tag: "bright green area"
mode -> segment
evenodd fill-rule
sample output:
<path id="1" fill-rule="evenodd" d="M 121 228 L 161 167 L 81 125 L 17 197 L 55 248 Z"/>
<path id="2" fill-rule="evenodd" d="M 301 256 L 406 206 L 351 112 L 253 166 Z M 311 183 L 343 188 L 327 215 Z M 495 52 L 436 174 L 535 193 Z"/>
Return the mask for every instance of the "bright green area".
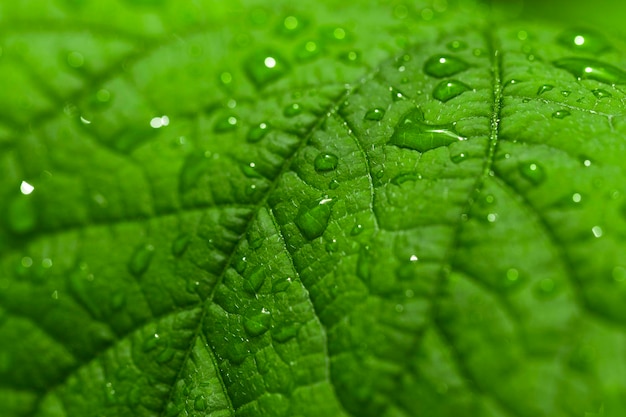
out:
<path id="1" fill-rule="evenodd" d="M 626 413 L 626 51 L 609 20 L 617 23 L 621 8 L 544 2 L 543 9 L 511 2 L 492 15 L 472 1 L 312 1 L 36 0 L 3 2 L 0 11 L 0 417 L 228 416 L 503 417 L 623 417 Z M 593 9 L 582 25 L 575 14 Z"/>

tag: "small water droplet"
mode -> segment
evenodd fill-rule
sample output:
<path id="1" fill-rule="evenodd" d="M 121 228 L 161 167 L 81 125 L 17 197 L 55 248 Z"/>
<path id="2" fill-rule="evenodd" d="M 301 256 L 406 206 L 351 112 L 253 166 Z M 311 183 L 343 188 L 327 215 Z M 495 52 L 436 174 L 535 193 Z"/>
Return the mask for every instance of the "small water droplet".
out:
<path id="1" fill-rule="evenodd" d="M 292 283 L 292 279 L 289 277 L 286 278 L 278 279 L 273 282 L 272 285 L 272 293 L 276 294 L 277 293 L 284 292 L 288 290 Z"/>
<path id="2" fill-rule="evenodd" d="M 437 78 L 449 77 L 466 70 L 470 66 L 464 61 L 451 55 L 439 55 L 429 58 L 424 65 L 424 72 L 428 75 Z"/>
<path id="3" fill-rule="evenodd" d="M 267 134 L 270 130 L 270 124 L 263 122 L 257 125 L 252 127 L 248 132 L 247 137 L 247 141 L 251 143 L 257 142 L 263 139 Z"/>
<path id="4" fill-rule="evenodd" d="M 402 173 L 394 177 L 391 181 L 394 185 L 401 185 L 407 182 L 414 182 L 418 181 L 423 178 L 422 177 L 421 175 L 414 173 L 411 172 L 407 173 Z"/>
<path id="5" fill-rule="evenodd" d="M 450 158 L 453 163 L 457 164 L 463 161 L 467 158 L 467 155 L 464 153 L 457 153 L 459 154 L 452 155 Z"/>
<path id="6" fill-rule="evenodd" d="M 263 308 L 260 312 L 247 315 L 244 319 L 244 328 L 247 334 L 252 337 L 260 336 L 269 330 L 271 323 L 271 314 L 267 309 Z"/>
<path id="7" fill-rule="evenodd" d="M 232 74 L 229 72 L 222 72 L 219 77 L 220 82 L 224 85 L 230 85 L 233 79 Z"/>
<path id="8" fill-rule="evenodd" d="M 242 165 L 242 171 L 246 177 L 251 178 L 264 178 L 261 174 L 257 169 L 256 165 L 253 161 L 249 163 L 245 164 Z"/>
<path id="9" fill-rule="evenodd" d="M 217 120 L 214 125 L 213 130 L 217 133 L 222 133 L 234 130 L 237 127 L 238 121 L 237 117 L 233 115 L 228 115 Z"/>
<path id="10" fill-rule="evenodd" d="M 379 121 L 383 119 L 385 114 L 385 110 L 381 108 L 374 108 L 367 111 L 364 116 L 364 120 L 375 121 Z"/>
<path id="11" fill-rule="evenodd" d="M 489 213 L 487 216 L 487 221 L 491 223 L 493 223 L 497 221 L 498 217 L 498 213 Z"/>
<path id="12" fill-rule="evenodd" d="M 328 188 L 332 190 L 334 190 L 338 188 L 340 184 L 336 179 L 332 179 L 329 183 Z"/>
<path id="13" fill-rule="evenodd" d="M 97 91 L 96 96 L 97 101 L 101 103 L 106 103 L 110 101 L 111 97 L 111 93 L 106 89 L 101 89 Z"/>
<path id="14" fill-rule="evenodd" d="M 543 94 L 554 89 L 554 87 L 553 85 L 545 84 L 538 88 L 537 93 L 536 93 L 538 96 Z"/>
<path id="15" fill-rule="evenodd" d="M 244 291 L 248 292 L 249 294 L 253 295 L 257 294 L 257 293 L 262 286 L 265 281 L 266 277 L 266 272 L 264 268 L 257 268 L 245 279 L 243 287 Z"/>
<path id="16" fill-rule="evenodd" d="M 303 43 L 296 49 L 295 56 L 297 60 L 302 61 L 306 61 L 312 59 L 320 54 L 321 50 L 320 46 L 314 41 L 310 40 Z"/>
<path id="17" fill-rule="evenodd" d="M 582 201 L 582 197 L 580 193 L 576 193 L 572 194 L 572 201 L 577 204 L 581 202 Z"/>
<path id="18" fill-rule="evenodd" d="M 150 244 L 143 244 L 137 247 L 130 260 L 128 264 L 128 268 L 130 273 L 137 277 L 139 277 L 145 273 L 149 267 L 155 250 L 154 246 Z"/>
<path id="19" fill-rule="evenodd" d="M 187 233 L 183 233 L 176 238 L 172 244 L 172 254 L 177 257 L 181 256 L 186 250 L 191 240 L 191 235 Z"/>
<path id="20" fill-rule="evenodd" d="M 612 94 L 609 92 L 603 89 L 595 89 L 591 91 L 597 99 L 610 98 L 612 97 Z"/>
<path id="21" fill-rule="evenodd" d="M 573 30 L 568 30 L 559 35 L 557 39 L 559 43 L 573 51 L 588 53 L 596 55 L 608 50 L 611 46 L 604 36 L 594 31 L 583 29 L 571 29 Z"/>
<path id="22" fill-rule="evenodd" d="M 302 108 L 300 104 L 296 103 L 292 103 L 284 108 L 283 113 L 286 117 L 293 117 L 300 114 L 302 112 Z"/>
<path id="23" fill-rule="evenodd" d="M 314 163 L 314 168 L 316 172 L 326 172 L 335 170 L 338 164 L 338 158 L 336 155 L 329 153 L 321 153 L 315 158 Z"/>
<path id="24" fill-rule="evenodd" d="M 596 226 L 592 227 L 592 233 L 595 238 L 599 238 L 603 236 L 603 229 L 599 226 Z"/>
<path id="25" fill-rule="evenodd" d="M 361 56 L 361 54 L 357 51 L 348 51 L 342 53 L 338 56 L 340 60 L 348 64 L 352 64 L 356 63 L 360 60 Z"/>
<path id="26" fill-rule="evenodd" d="M 285 75 L 289 69 L 289 64 L 277 51 L 268 49 L 263 49 L 252 53 L 246 60 L 244 66 L 245 73 L 255 86 L 260 89 L 272 82 L 276 81 Z"/>
<path id="27" fill-rule="evenodd" d="M 579 80 L 587 80 L 585 79 L 595 80 L 609 85 L 622 84 L 626 83 L 626 73 L 619 68 L 603 62 L 591 59 L 577 58 L 564 58 L 553 62 L 556 67 L 566 70 Z"/>
<path id="28" fill-rule="evenodd" d="M 430 125 L 425 123 L 423 114 L 420 109 L 416 108 L 409 111 L 403 115 L 395 127 L 389 143 L 402 148 L 406 148 L 423 152 L 439 147 L 448 145 L 456 141 L 466 140 L 455 131 L 454 124 L 438 125 Z"/>
<path id="29" fill-rule="evenodd" d="M 78 52 L 74 51 L 75 52 L 70 52 L 67 56 L 67 62 L 70 67 L 75 68 L 79 68 L 83 66 L 84 64 L 84 58 L 82 54 Z"/>
<path id="30" fill-rule="evenodd" d="M 570 116 L 572 114 L 567 110 L 559 110 L 552 113 L 552 117 L 558 119 L 563 119 L 566 117 Z"/>
<path id="31" fill-rule="evenodd" d="M 406 96 L 401 92 L 395 88 L 394 87 L 390 87 L 389 89 L 391 94 L 392 101 L 396 102 L 401 100 L 405 100 L 406 98 Z"/>
<path id="32" fill-rule="evenodd" d="M 338 248 L 338 244 L 336 239 L 333 239 L 326 243 L 325 248 L 327 252 L 331 253 L 336 252 Z"/>
<path id="33" fill-rule="evenodd" d="M 199 395 L 195 397 L 194 402 L 194 410 L 197 411 L 203 411 L 208 407 L 208 403 L 206 398 L 203 395 Z"/>
<path id="34" fill-rule="evenodd" d="M 537 185 L 541 184 L 545 178 L 545 173 L 542 167 L 538 164 L 534 162 L 528 163 L 523 163 L 519 165 L 519 169 L 521 174 L 528 180 L 534 184 Z"/>
<path id="35" fill-rule="evenodd" d="M 450 42 L 446 45 L 449 50 L 455 52 L 464 50 L 468 48 L 468 44 L 465 42 L 461 40 L 455 40 Z"/>
<path id="36" fill-rule="evenodd" d="M 433 98 L 443 102 L 447 102 L 449 100 L 458 96 L 467 91 L 471 90 L 471 87 L 464 83 L 456 80 L 444 80 L 439 83 L 433 90 Z"/>
<path id="37" fill-rule="evenodd" d="M 358 223 L 354 225 L 350 232 L 351 237 L 352 236 L 356 236 L 362 233 L 364 229 L 363 225 Z"/>
<path id="38" fill-rule="evenodd" d="M 519 272 L 518 270 L 514 268 L 511 268 L 507 270 L 506 275 L 507 280 L 511 282 L 516 282 L 519 278 Z"/>
<path id="39" fill-rule="evenodd" d="M 297 226 L 306 239 L 312 240 L 321 236 L 327 228 L 330 217 L 332 204 L 332 199 L 324 198 L 310 205 L 302 207 L 299 211 L 296 217 L 295 222 Z"/>

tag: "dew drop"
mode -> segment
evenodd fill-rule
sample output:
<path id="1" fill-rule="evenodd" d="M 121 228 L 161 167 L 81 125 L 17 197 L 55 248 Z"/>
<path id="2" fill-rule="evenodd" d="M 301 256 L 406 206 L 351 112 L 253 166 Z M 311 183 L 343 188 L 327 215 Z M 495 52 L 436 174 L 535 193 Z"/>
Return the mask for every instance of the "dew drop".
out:
<path id="1" fill-rule="evenodd" d="M 463 161 L 467 158 L 467 155 L 464 153 L 457 153 L 459 154 L 452 155 L 450 158 L 453 163 L 457 164 Z"/>
<path id="2" fill-rule="evenodd" d="M 405 100 L 406 98 L 406 96 L 401 92 L 395 88 L 394 87 L 390 87 L 389 89 L 391 94 L 392 101 L 396 102 L 401 100 Z"/>
<path id="3" fill-rule="evenodd" d="M 284 108 L 283 112 L 284 116 L 289 117 L 293 117 L 300 114 L 302 112 L 302 108 L 300 104 L 296 103 L 292 103 Z"/>
<path id="4" fill-rule="evenodd" d="M 592 227 L 592 233 L 595 238 L 599 238 L 603 236 L 603 229 L 599 226 L 596 226 Z"/>
<path id="5" fill-rule="evenodd" d="M 420 109 L 416 108 L 404 114 L 395 127 L 389 143 L 402 148 L 406 148 L 423 152 L 439 147 L 448 145 L 456 141 L 466 140 L 455 131 L 454 124 L 436 125 L 429 125 L 424 122 L 424 115 Z"/>
<path id="6" fill-rule="evenodd" d="M 128 264 L 128 268 L 130 273 L 135 276 L 139 277 L 145 273 L 149 267 L 155 250 L 154 246 L 150 244 L 144 244 L 137 247 L 130 260 Z"/>
<path id="7" fill-rule="evenodd" d="M 421 175 L 413 173 L 402 173 L 392 178 L 391 182 L 396 185 L 401 185 L 407 182 L 414 182 L 418 181 L 422 178 Z"/>
<path id="8" fill-rule="evenodd" d="M 451 55 L 438 55 L 430 58 L 424 63 L 424 72 L 428 75 L 437 78 L 449 77 L 459 73 L 467 69 L 470 66 L 464 61 Z"/>
<path id="9" fill-rule="evenodd" d="M 276 294 L 279 293 L 284 292 L 288 290 L 292 283 L 292 279 L 288 277 L 287 278 L 275 280 L 272 284 L 272 293 Z"/>
<path id="10" fill-rule="evenodd" d="M 271 323 L 271 314 L 267 309 L 263 308 L 260 312 L 249 315 L 244 318 L 244 328 L 247 334 L 252 337 L 260 336 L 269 330 Z"/>
<path id="11" fill-rule="evenodd" d="M 552 117 L 558 119 L 563 119 L 566 117 L 570 116 L 572 114 L 567 110 L 559 110 L 552 113 Z"/>
<path id="12" fill-rule="evenodd" d="M 385 110 L 381 108 L 374 108 L 367 111 L 364 116 L 364 120 L 375 121 L 379 121 L 383 119 L 385 114 Z"/>
<path id="13" fill-rule="evenodd" d="M 349 51 L 342 53 L 339 55 L 339 59 L 348 64 L 353 64 L 359 61 L 361 57 L 361 54 L 357 51 Z"/>
<path id="14" fill-rule="evenodd" d="M 251 162 L 242 166 L 242 171 L 246 177 L 251 178 L 263 178 L 263 176 L 258 171 L 255 162 Z"/>
<path id="15" fill-rule="evenodd" d="M 172 254 L 177 257 L 181 256 L 186 250 L 191 240 L 191 235 L 187 233 L 183 233 L 176 238 L 172 244 Z"/>
<path id="16" fill-rule="evenodd" d="M 514 268 L 511 268 L 507 270 L 506 275 L 507 280 L 511 282 L 516 282 L 519 278 L 519 272 L 518 270 Z"/>
<path id="17" fill-rule="evenodd" d="M 258 88 L 262 88 L 268 84 L 277 80 L 284 76 L 289 71 L 289 65 L 285 59 L 276 51 L 268 49 L 263 50 L 259 50 L 249 55 L 244 64 L 244 71 L 252 83 Z"/>
<path id="18" fill-rule="evenodd" d="M 315 158 L 314 163 L 314 168 L 316 172 L 326 172 L 335 170 L 338 164 L 338 158 L 336 155 L 329 153 L 321 153 Z"/>
<path id="19" fill-rule="evenodd" d="M 433 94 L 433 98 L 443 102 L 447 102 L 449 100 L 458 96 L 467 91 L 471 90 L 471 87 L 464 83 L 456 80 L 444 80 L 439 83 L 434 89 Z"/>
<path id="20" fill-rule="evenodd" d="M 450 42 L 445 46 L 449 49 L 448 50 L 456 52 L 456 51 L 460 51 L 464 50 L 468 48 L 468 44 L 465 42 L 461 40 L 455 40 Z"/>
<path id="21" fill-rule="evenodd" d="M 237 117 L 233 115 L 228 115 L 217 120 L 214 125 L 213 130 L 217 133 L 222 133 L 234 130 L 237 127 L 238 121 Z"/>
<path id="22" fill-rule="evenodd" d="M 295 222 L 301 232 L 307 240 L 312 240 L 322 235 L 327 228 L 330 217 L 332 204 L 332 199 L 324 198 L 311 205 L 302 207 L 299 211 L 296 217 Z"/>
<path id="23" fill-rule="evenodd" d="M 253 143 L 257 142 L 263 139 L 267 134 L 270 130 L 270 127 L 268 123 L 262 122 L 255 126 L 254 126 L 249 130 L 246 138 L 248 142 Z"/>
<path id="24" fill-rule="evenodd" d="M 262 286 L 264 282 L 266 277 L 266 273 L 264 268 L 258 268 L 250 274 L 245 280 L 243 286 L 244 291 L 252 295 L 256 295 L 259 290 Z"/>
<path id="25" fill-rule="evenodd" d="M 340 184 L 336 179 L 333 179 L 329 182 L 328 187 L 329 189 L 334 190 L 338 188 Z"/>
<path id="26" fill-rule="evenodd" d="M 532 183 L 536 185 L 540 184 L 544 181 L 545 177 L 545 173 L 542 167 L 538 164 L 534 162 L 528 163 L 523 163 L 519 165 L 519 169 L 521 174 L 528 180 Z"/>
<path id="27" fill-rule="evenodd" d="M 70 52 L 67 56 L 67 62 L 70 67 L 75 68 L 79 68 L 83 66 L 84 64 L 84 58 L 82 54 L 74 51 L 75 52 Z"/>
<path id="28" fill-rule="evenodd" d="M 573 30 L 568 30 L 559 35 L 557 39 L 560 44 L 574 51 L 593 54 L 595 55 L 603 52 L 607 50 L 611 47 L 608 41 L 600 34 L 594 31 L 582 29 L 571 29 Z"/>
<path id="29" fill-rule="evenodd" d="M 350 233 L 351 236 L 356 236 L 362 233 L 364 229 L 364 228 L 362 224 L 361 224 L 358 223 L 354 225 L 351 230 Z"/>
<path id="30" fill-rule="evenodd" d="M 591 91 L 597 99 L 610 98 L 612 97 L 612 94 L 609 92 L 603 89 L 595 89 Z"/>
<path id="31" fill-rule="evenodd" d="M 328 253 L 332 253 L 337 251 L 338 248 L 338 244 L 336 239 L 333 239 L 326 243 L 325 248 Z"/>
<path id="32" fill-rule="evenodd" d="M 597 60 L 580 58 L 565 58 L 554 61 L 554 65 L 569 72 L 579 80 L 584 80 L 589 79 L 594 80 L 611 85 L 626 83 L 626 73 L 618 68 L 609 64 Z"/>
<path id="33" fill-rule="evenodd" d="M 106 103 L 110 101 L 111 97 L 111 93 L 106 89 L 101 89 L 97 91 L 96 96 L 97 101 L 101 103 Z"/>
<path id="34" fill-rule="evenodd" d="M 303 43 L 296 49 L 295 56 L 297 60 L 302 61 L 306 61 L 312 59 L 320 54 L 321 50 L 320 46 L 314 41 L 310 40 Z"/>
<path id="35" fill-rule="evenodd" d="M 553 85 L 545 84 L 538 88 L 536 95 L 538 95 L 538 96 L 543 94 L 554 89 L 554 87 Z"/>

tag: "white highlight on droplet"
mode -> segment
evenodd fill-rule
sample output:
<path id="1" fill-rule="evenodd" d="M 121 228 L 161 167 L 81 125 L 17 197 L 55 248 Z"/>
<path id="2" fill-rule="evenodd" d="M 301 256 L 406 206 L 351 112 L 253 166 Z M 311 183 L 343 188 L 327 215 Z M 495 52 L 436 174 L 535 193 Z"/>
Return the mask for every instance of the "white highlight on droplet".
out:
<path id="1" fill-rule="evenodd" d="M 603 231 L 601 227 L 599 226 L 595 226 L 592 228 L 592 232 L 594 236 L 594 237 L 598 238 L 602 236 L 603 235 Z"/>
<path id="2" fill-rule="evenodd" d="M 33 192 L 34 188 L 34 186 L 25 181 L 22 181 L 20 186 L 20 190 L 22 194 L 27 195 L 31 194 Z"/>
<path id="3" fill-rule="evenodd" d="M 275 58 L 271 57 L 266 57 L 264 61 L 264 65 L 268 68 L 273 68 L 276 66 L 276 62 Z"/>
<path id="4" fill-rule="evenodd" d="M 585 42 L 585 38 L 583 36 L 579 35 L 574 38 L 574 43 L 579 46 L 584 44 Z"/>
<path id="5" fill-rule="evenodd" d="M 585 73 L 589 73 L 593 72 L 593 68 L 591 67 L 585 67 L 584 71 Z"/>
<path id="6" fill-rule="evenodd" d="M 150 124 L 151 127 L 157 129 L 155 128 L 160 128 L 166 126 L 168 126 L 170 121 L 168 116 L 163 116 L 159 117 L 155 117 L 151 119 Z"/>
<path id="7" fill-rule="evenodd" d="M 418 261 L 418 257 L 415 255 L 411 255 L 409 259 L 411 262 L 415 262 Z"/>

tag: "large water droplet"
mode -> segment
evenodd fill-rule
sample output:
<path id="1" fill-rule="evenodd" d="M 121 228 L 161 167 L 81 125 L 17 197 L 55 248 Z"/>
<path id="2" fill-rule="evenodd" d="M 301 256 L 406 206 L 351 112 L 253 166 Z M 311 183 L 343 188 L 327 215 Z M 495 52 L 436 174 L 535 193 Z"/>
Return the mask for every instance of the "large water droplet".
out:
<path id="1" fill-rule="evenodd" d="M 570 116 L 572 114 L 567 110 L 559 110 L 552 113 L 552 117 L 558 119 L 563 119 L 566 117 Z"/>
<path id="2" fill-rule="evenodd" d="M 597 99 L 610 98 L 612 97 L 612 94 L 609 92 L 603 89 L 595 89 L 591 91 Z"/>
<path id="3" fill-rule="evenodd" d="M 557 38 L 560 44 L 574 51 L 593 54 L 596 55 L 610 49 L 610 45 L 606 38 L 597 32 L 584 29 L 572 29 L 564 32 Z"/>
<path id="4" fill-rule="evenodd" d="M 276 81 L 287 73 L 289 69 L 289 63 L 276 51 L 268 49 L 253 52 L 246 60 L 244 66 L 245 73 L 257 88 L 262 88 L 269 83 Z"/>
<path id="5" fill-rule="evenodd" d="M 553 85 L 545 84 L 538 88 L 537 93 L 536 93 L 538 96 L 541 95 L 546 92 L 551 91 L 554 87 Z"/>
<path id="6" fill-rule="evenodd" d="M 455 131 L 454 124 L 436 125 L 430 125 L 425 123 L 423 114 L 420 109 L 416 108 L 404 114 L 395 127 L 389 143 L 402 148 L 406 148 L 424 152 L 439 147 L 448 145 L 456 141 L 466 140 Z"/>
<path id="7" fill-rule="evenodd" d="M 137 247 L 130 260 L 128 264 L 128 268 L 130 273 L 137 277 L 139 277 L 145 273 L 149 267 L 155 250 L 154 246 L 150 244 L 144 244 Z"/>
<path id="8" fill-rule="evenodd" d="M 545 173 L 542 167 L 538 164 L 534 162 L 528 163 L 523 163 L 519 165 L 520 173 L 528 180 L 534 184 L 537 185 L 543 182 L 545 178 Z"/>
<path id="9" fill-rule="evenodd" d="M 618 68 L 609 64 L 597 60 L 581 58 L 565 58 L 554 61 L 554 65 L 569 72 L 579 80 L 588 79 L 594 80 L 611 85 L 626 83 L 626 73 Z"/>
<path id="10" fill-rule="evenodd" d="M 338 164 L 338 158 L 336 155 L 329 153 L 321 153 L 315 158 L 314 163 L 314 167 L 317 172 L 326 172 L 335 170 Z"/>
<path id="11" fill-rule="evenodd" d="M 247 137 L 247 141 L 253 143 L 257 142 L 261 140 L 266 136 L 270 129 L 269 123 L 262 122 L 256 126 L 253 126 L 248 132 Z"/>
<path id="12" fill-rule="evenodd" d="M 322 235 L 327 227 L 331 212 L 332 200 L 327 198 L 325 198 L 309 206 L 302 207 L 296 216 L 295 223 L 302 233 L 307 239 L 312 240 Z"/>
<path id="13" fill-rule="evenodd" d="M 383 119 L 385 114 L 385 110 L 381 108 L 374 108 L 367 111 L 364 116 L 364 120 L 377 121 L 379 121 Z"/>
<path id="14" fill-rule="evenodd" d="M 459 73 L 467 69 L 470 66 L 464 61 L 451 55 L 438 55 L 430 58 L 424 63 L 424 72 L 428 75 L 437 78 L 449 77 Z"/>
<path id="15" fill-rule="evenodd" d="M 435 88 L 433 92 L 433 98 L 434 98 L 440 101 L 445 102 L 460 95 L 465 92 L 471 90 L 471 87 L 464 83 L 456 80 L 444 80 L 438 84 Z"/>
<path id="16" fill-rule="evenodd" d="M 253 337 L 262 335 L 270 328 L 271 322 L 271 314 L 267 309 L 263 308 L 260 312 L 249 315 L 244 318 L 244 328 L 247 334 Z"/>

